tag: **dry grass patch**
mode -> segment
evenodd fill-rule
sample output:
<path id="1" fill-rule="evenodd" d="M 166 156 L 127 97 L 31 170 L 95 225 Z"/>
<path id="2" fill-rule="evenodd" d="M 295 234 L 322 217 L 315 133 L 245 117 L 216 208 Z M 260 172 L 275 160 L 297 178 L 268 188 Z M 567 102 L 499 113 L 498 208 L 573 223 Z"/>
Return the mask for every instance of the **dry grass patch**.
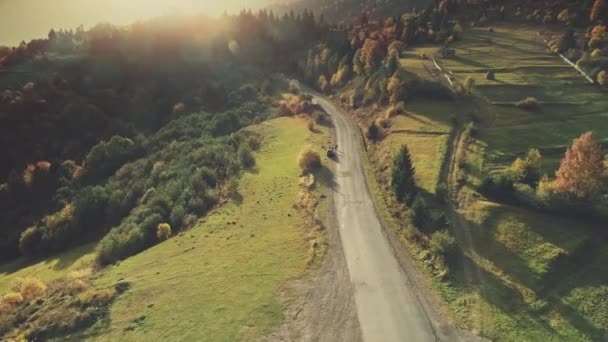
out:
<path id="1" fill-rule="evenodd" d="M 87 279 L 70 276 L 66 276 L 55 280 L 47 284 L 35 278 L 23 279 L 13 286 L 13 291 L 3 296 L 0 302 L 0 339 L 12 341 L 21 339 L 29 341 L 47 340 L 64 336 L 92 325 L 106 316 L 108 307 L 118 293 L 128 289 L 128 284 L 120 283 L 113 287 L 102 289 L 94 289 Z"/>

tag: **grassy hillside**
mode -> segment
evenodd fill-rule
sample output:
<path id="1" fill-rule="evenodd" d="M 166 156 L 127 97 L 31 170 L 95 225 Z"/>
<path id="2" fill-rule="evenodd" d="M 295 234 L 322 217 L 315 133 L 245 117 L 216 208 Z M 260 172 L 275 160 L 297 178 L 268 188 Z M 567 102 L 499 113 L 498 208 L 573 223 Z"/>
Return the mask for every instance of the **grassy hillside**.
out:
<path id="1" fill-rule="evenodd" d="M 257 155 L 257 167 L 255 171 L 243 174 L 238 187 L 243 202 L 230 202 L 215 211 L 195 227 L 164 243 L 154 247 L 103 272 L 94 282 L 100 287 L 120 281 L 128 281 L 133 287 L 117 300 L 110 310 L 110 326 L 99 325 L 92 328 L 87 336 L 95 340 L 145 341 L 154 338 L 170 340 L 205 340 L 222 341 L 259 339 L 282 319 L 282 308 L 276 298 L 280 288 L 287 280 L 302 276 L 317 249 L 311 246 L 319 244 L 320 235 L 310 222 L 311 218 L 293 207 L 301 190 L 296 162 L 299 151 L 306 145 L 321 146 L 328 140 L 328 130 L 322 127 L 315 134 L 308 131 L 304 119 L 281 117 L 250 129 L 264 136 L 262 148 Z M 323 190 L 319 187 L 316 194 Z"/>
<path id="2" fill-rule="evenodd" d="M 262 145 L 256 156 L 256 167 L 239 178 L 238 198 L 221 205 L 193 228 L 183 232 L 171 239 L 94 275 L 93 284 L 95 288 L 106 288 L 118 283 L 128 283 L 130 288 L 111 305 L 107 315 L 84 333 L 72 337 L 76 339 L 146 341 L 155 338 L 174 340 L 210 340 L 219 341 L 260 339 L 275 325 L 281 321 L 283 309 L 277 298 L 282 286 L 288 281 L 302 276 L 314 261 L 323 254 L 323 235 L 308 211 L 294 207 L 305 190 L 300 184 L 299 169 L 296 162 L 299 152 L 306 146 L 313 146 L 320 151 L 329 141 L 329 129 L 319 125 L 312 133 L 305 118 L 284 117 L 250 127 L 245 130 L 262 136 Z M 47 282 L 91 266 L 94 244 L 77 248 L 44 261 L 31 264 L 19 261 L 1 266 L 0 289 L 3 294 L 20 278 L 34 277 Z M 324 188 L 322 176 L 312 191 L 309 209 L 314 209 Z"/>

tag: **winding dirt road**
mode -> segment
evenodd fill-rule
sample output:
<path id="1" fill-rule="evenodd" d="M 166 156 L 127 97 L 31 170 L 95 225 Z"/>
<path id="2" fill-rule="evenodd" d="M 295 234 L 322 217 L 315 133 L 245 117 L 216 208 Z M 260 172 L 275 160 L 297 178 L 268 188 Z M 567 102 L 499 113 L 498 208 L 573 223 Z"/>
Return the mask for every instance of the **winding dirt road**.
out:
<path id="1" fill-rule="evenodd" d="M 382 226 L 374 205 L 365 174 L 361 151 L 360 131 L 346 116 L 342 111 L 324 97 L 315 96 L 315 100 L 333 117 L 338 148 L 335 182 L 334 198 L 340 237 L 344 251 L 348 271 L 353 288 L 360 330 L 364 341 L 433 341 L 437 340 L 433 327 L 414 289 L 410 286 L 411 282 L 399 264 L 391 246 L 383 231 Z"/>

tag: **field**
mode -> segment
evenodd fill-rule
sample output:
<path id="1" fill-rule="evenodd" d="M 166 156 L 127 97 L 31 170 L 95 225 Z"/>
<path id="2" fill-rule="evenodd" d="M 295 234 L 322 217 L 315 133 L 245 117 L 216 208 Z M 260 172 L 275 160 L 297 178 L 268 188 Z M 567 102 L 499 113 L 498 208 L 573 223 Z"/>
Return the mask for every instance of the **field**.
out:
<path id="1" fill-rule="evenodd" d="M 545 51 L 544 44 L 533 27 L 503 27 L 494 27 L 494 32 L 479 28 L 468 30 L 461 41 L 454 43 L 457 58 L 440 60 L 444 67 L 453 72 L 457 82 L 472 77 L 475 81 L 473 106 L 469 108 L 438 102 L 439 111 L 444 113 L 444 118 L 457 108 L 457 116 L 463 119 L 473 116 L 478 119 L 479 133 L 476 140 L 469 144 L 459 162 L 467 176 L 461 199 L 464 207 L 457 211 L 457 220 L 470 239 L 470 247 L 462 245 L 475 268 L 467 269 L 460 263 L 453 265 L 450 278 L 451 290 L 441 287 L 440 291 L 455 317 L 463 324 L 489 338 L 502 341 L 578 341 L 603 340 L 608 337 L 608 321 L 605 297 L 608 290 L 608 277 L 597 266 L 606 260 L 607 241 L 596 237 L 598 227 L 509 205 L 490 202 L 477 194 L 471 185 L 478 184 L 480 175 L 507 168 L 515 157 L 523 155 L 529 148 L 539 148 L 543 156 L 543 171 L 552 177 L 566 148 L 575 137 L 588 130 L 593 130 L 597 139 L 605 143 L 608 135 L 608 98 L 559 58 Z M 431 77 L 417 57 L 420 51 L 404 53 L 401 64 L 425 78 Z M 402 130 L 427 130 L 418 122 L 436 120 L 438 116 L 428 116 L 422 111 L 417 111 L 422 117 L 414 121 L 407 118 L 395 120 Z M 528 111 L 517 108 L 513 103 L 532 95 L 542 103 L 542 111 Z M 430 141 L 423 141 L 426 150 L 419 150 L 419 159 L 428 162 L 429 150 L 435 149 Z M 490 70 L 495 71 L 496 81 L 486 80 L 485 75 Z M 426 188 L 429 182 L 424 179 L 420 182 Z M 415 148 L 412 154 L 416 164 Z"/>
<path id="2" fill-rule="evenodd" d="M 409 148 L 416 171 L 416 178 L 419 186 L 430 193 L 435 193 L 436 187 L 439 182 L 440 173 L 446 150 L 451 127 L 449 123 L 450 113 L 443 112 L 443 105 L 427 101 L 418 101 L 407 104 L 406 113 L 391 118 L 391 125 L 388 136 L 378 146 L 377 154 L 384 157 L 383 161 L 388 165 L 401 146 L 405 144 Z"/>
<path id="3" fill-rule="evenodd" d="M 582 76 L 556 56 L 546 52 L 543 41 L 532 27 L 496 27 L 493 33 L 483 29 L 470 30 L 462 41 L 453 45 L 457 52 L 457 58 L 442 60 L 443 65 L 454 73 L 457 79 L 462 80 L 471 76 L 477 85 L 475 90 L 481 98 L 480 112 L 488 128 L 482 130 L 480 140 L 487 144 L 487 154 L 486 161 L 489 167 L 498 167 L 510 164 L 515 157 L 524 153 L 530 148 L 539 148 L 546 158 L 545 171 L 551 176 L 558 165 L 557 161 L 574 138 L 586 131 L 593 130 L 597 138 L 606 142 L 608 135 L 608 97 L 586 81 Z M 544 103 L 541 111 L 535 112 L 525 111 L 509 105 L 493 105 L 493 103 L 512 102 L 521 100 L 529 96 L 535 97 L 539 101 Z M 496 81 L 486 80 L 485 73 L 494 70 Z"/>
<path id="4" fill-rule="evenodd" d="M 314 146 L 320 151 L 330 141 L 327 127 L 317 127 L 314 133 L 307 128 L 307 121 L 301 118 L 278 118 L 247 129 L 263 135 L 262 149 L 256 154 L 257 165 L 254 170 L 243 175 L 239 183 L 240 198 L 222 205 L 194 227 L 152 248 L 105 269 L 94 276 L 93 283 L 99 287 L 127 281 L 131 287 L 112 304 L 108 319 L 99 322 L 84 333 L 72 338 L 104 341 L 195 340 L 229 341 L 238 340 L 259 340 L 282 320 L 284 305 L 277 299 L 283 285 L 290 280 L 304 276 L 314 258 L 323 253 L 323 235 L 311 224 L 312 217 L 293 207 L 302 191 L 296 159 L 301 149 L 308 145 Z M 6 265 L 1 268 L 0 285 L 3 291 L 19 276 L 35 276 L 47 280 L 63 275 L 86 260 L 94 245 L 89 245 L 49 260 L 18 269 L 21 264 Z M 322 178 L 313 193 L 317 199 L 324 188 Z"/>

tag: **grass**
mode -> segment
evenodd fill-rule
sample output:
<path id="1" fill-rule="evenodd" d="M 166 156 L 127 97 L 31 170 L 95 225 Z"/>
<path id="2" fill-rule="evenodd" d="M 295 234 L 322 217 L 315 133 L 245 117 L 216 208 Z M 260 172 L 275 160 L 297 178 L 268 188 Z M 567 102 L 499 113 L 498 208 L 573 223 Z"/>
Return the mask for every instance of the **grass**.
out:
<path id="1" fill-rule="evenodd" d="M 416 172 L 416 178 L 419 186 L 430 193 L 434 193 L 439 180 L 442 165 L 446 151 L 450 130 L 449 117 L 443 109 L 445 104 L 426 101 L 416 101 L 407 105 L 406 113 L 391 118 L 390 135 L 379 144 L 376 152 L 386 166 L 391 164 L 392 158 L 397 152 L 401 145 L 406 144 L 410 150 Z"/>
<path id="2" fill-rule="evenodd" d="M 93 261 L 95 244 L 87 244 L 47 259 L 33 262 L 26 261 L 25 259 L 19 259 L 10 263 L 0 265 L 0 295 L 8 292 L 13 284 L 20 278 L 34 277 L 46 282 L 65 276 L 71 272 L 90 267 Z"/>
<path id="3" fill-rule="evenodd" d="M 103 287 L 122 281 L 131 282 L 132 288 L 117 299 L 110 309 L 109 318 L 111 322 L 110 327 L 94 326 L 85 335 L 94 340 L 146 341 L 151 339 L 174 340 L 210 340 L 214 341 L 259 340 L 283 319 L 283 305 L 276 299 L 282 285 L 291 279 L 301 277 L 307 269 L 311 251 L 311 241 L 318 238 L 319 233 L 311 228 L 310 218 L 292 207 L 300 191 L 296 159 L 300 149 L 309 144 L 320 149 L 328 140 L 328 130 L 318 126 L 318 133 L 311 133 L 306 126 L 306 121 L 298 118 L 279 118 L 252 128 L 265 137 L 262 149 L 257 155 L 257 169 L 243 175 L 240 184 L 241 203 L 230 202 L 215 211 L 194 228 L 104 271 L 95 281 L 96 286 Z"/>
<path id="4" fill-rule="evenodd" d="M 464 39 L 453 46 L 457 52 L 457 58 L 442 60 L 443 64 L 461 80 L 471 75 L 477 83 L 476 90 L 481 100 L 481 110 L 490 126 L 481 132 L 480 140 L 487 144 L 490 153 L 487 162 L 496 166 L 510 164 L 516 155 L 520 154 L 532 147 L 543 149 L 564 149 L 575 137 L 592 128 L 598 137 L 608 136 L 608 122 L 605 118 L 607 114 L 608 98 L 593 86 L 587 83 L 574 69 L 568 66 L 559 58 L 546 52 L 542 39 L 536 36 L 537 27 L 505 26 L 495 27 L 495 32 L 489 32 L 484 29 L 473 29 L 464 34 Z M 517 102 L 527 97 L 534 97 L 543 103 L 541 111 L 531 113 L 525 110 L 506 106 L 494 106 L 488 102 Z M 485 80 L 485 73 L 489 70 L 493 70 L 497 76 L 495 81 Z M 547 168 L 550 174 L 556 170 Z"/>

